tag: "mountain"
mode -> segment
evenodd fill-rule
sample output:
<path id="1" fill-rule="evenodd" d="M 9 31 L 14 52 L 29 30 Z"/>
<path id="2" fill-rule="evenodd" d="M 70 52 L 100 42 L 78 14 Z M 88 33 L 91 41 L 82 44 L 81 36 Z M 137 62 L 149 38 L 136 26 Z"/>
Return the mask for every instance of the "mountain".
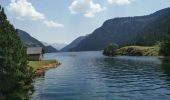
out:
<path id="1" fill-rule="evenodd" d="M 149 46 L 155 44 L 155 42 L 160 41 L 161 41 L 164 36 L 164 34 L 168 32 L 168 27 L 170 24 L 170 8 L 165 8 L 167 9 L 164 9 L 155 13 L 154 15 L 153 13 L 153 16 L 157 16 L 157 19 L 153 22 L 149 24 L 151 25 L 147 25 L 147 27 L 132 40 L 131 39 L 131 44 L 135 43 L 135 44 L 143 46 L 146 46 L 144 45 Z"/>
<path id="2" fill-rule="evenodd" d="M 46 46 L 50 45 L 50 44 L 46 42 L 40 41 L 44 46 Z"/>
<path id="3" fill-rule="evenodd" d="M 41 41 L 41 43 L 42 43 L 46 46 L 52 45 L 51 46 L 58 50 L 60 50 L 66 46 L 68 44 L 62 43 L 48 43 Z"/>
<path id="4" fill-rule="evenodd" d="M 79 37 L 73 41 L 68 45 L 61 49 L 60 51 L 64 51 L 62 52 L 68 51 L 73 48 L 77 46 L 80 42 L 86 38 L 86 36 L 81 36 Z"/>
<path id="5" fill-rule="evenodd" d="M 52 43 L 51 45 L 58 50 L 60 50 L 66 46 L 68 44 L 62 43 Z"/>
<path id="6" fill-rule="evenodd" d="M 111 43 L 116 43 L 121 46 L 126 45 L 145 45 L 147 46 L 155 44 L 156 41 L 160 41 L 160 40 L 164 34 L 167 30 L 168 22 L 170 22 L 170 8 L 166 8 L 166 9 L 161 10 L 149 15 L 144 16 L 130 17 L 124 17 L 116 18 L 105 21 L 103 25 L 97 29 L 85 38 L 77 43 L 77 44 L 70 48 L 66 49 L 68 51 L 90 51 L 101 50 Z M 76 38 L 75 42 L 77 40 Z M 72 44 L 71 42 L 70 46 Z"/>
<path id="7" fill-rule="evenodd" d="M 18 35 L 23 43 L 26 47 L 42 47 L 44 49 L 45 53 L 57 52 L 59 51 L 54 48 L 55 47 L 50 46 L 46 46 L 44 45 L 39 41 L 31 36 L 26 32 L 22 30 L 18 29 L 16 30 L 18 34 Z"/>
<path id="8" fill-rule="evenodd" d="M 45 52 L 47 53 L 58 52 L 58 50 L 52 46 L 50 45 L 46 46 L 45 47 Z"/>

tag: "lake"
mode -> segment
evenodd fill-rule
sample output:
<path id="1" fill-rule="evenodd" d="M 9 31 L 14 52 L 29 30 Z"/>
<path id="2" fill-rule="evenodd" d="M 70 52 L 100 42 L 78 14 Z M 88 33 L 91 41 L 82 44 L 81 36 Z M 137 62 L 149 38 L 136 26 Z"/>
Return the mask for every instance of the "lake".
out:
<path id="1" fill-rule="evenodd" d="M 168 61 L 160 59 L 157 57 L 129 57 L 125 56 L 111 57 L 107 57 L 103 56 L 101 51 L 97 51 L 95 52 L 79 52 L 57 53 L 53 53 L 45 54 L 45 59 L 55 59 L 59 60 L 62 64 L 57 68 L 48 70 L 44 77 L 37 78 L 34 83 L 35 91 L 31 97 L 32 100 L 161 100 L 170 100 L 170 65 Z"/>

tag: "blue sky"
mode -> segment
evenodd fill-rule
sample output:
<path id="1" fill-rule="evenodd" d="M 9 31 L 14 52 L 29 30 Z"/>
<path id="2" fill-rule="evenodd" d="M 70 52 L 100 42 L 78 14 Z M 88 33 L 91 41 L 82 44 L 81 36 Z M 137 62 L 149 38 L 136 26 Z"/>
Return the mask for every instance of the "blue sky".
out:
<path id="1" fill-rule="evenodd" d="M 154 12 L 161 9 L 165 8 L 170 7 L 170 0 L 0 0 L 0 4 L 4 7 L 7 14 L 8 18 L 13 25 L 17 28 L 24 30 L 34 37 L 41 41 L 47 42 L 50 43 L 69 43 L 73 40 L 79 36 L 80 36 L 92 33 L 95 29 L 101 26 L 105 20 L 117 17 L 134 16 L 146 15 Z"/>

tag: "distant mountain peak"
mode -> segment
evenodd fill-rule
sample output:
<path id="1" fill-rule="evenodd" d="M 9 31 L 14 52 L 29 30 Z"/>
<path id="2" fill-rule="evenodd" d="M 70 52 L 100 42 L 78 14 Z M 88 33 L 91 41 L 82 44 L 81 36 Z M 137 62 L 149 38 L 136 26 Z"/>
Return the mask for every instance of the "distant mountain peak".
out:
<path id="1" fill-rule="evenodd" d="M 85 35 L 87 36 L 81 36 L 77 38 L 68 45 L 61 49 L 60 51 L 68 51 L 73 48 L 77 45 L 84 39 L 89 35 Z"/>
<path id="2" fill-rule="evenodd" d="M 41 43 L 42 43 L 46 46 L 51 46 L 58 50 L 60 50 L 66 46 L 68 44 L 62 43 L 49 43 L 41 41 Z"/>

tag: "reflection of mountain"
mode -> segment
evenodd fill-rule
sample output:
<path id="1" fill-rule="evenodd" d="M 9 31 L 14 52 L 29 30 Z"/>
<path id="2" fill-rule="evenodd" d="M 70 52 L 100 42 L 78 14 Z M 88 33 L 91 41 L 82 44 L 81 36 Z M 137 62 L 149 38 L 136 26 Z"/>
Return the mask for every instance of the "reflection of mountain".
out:
<path id="1" fill-rule="evenodd" d="M 134 57 L 117 57 L 113 58 L 106 58 L 97 60 L 95 61 L 101 64 L 98 67 L 98 68 L 101 72 L 104 78 L 105 77 L 111 79 L 113 79 L 118 80 L 114 83 L 117 84 L 124 84 L 126 87 L 126 83 L 128 82 L 134 84 L 136 83 L 132 83 L 135 81 L 147 86 L 148 82 L 143 80 L 147 79 L 154 82 L 155 81 L 159 80 L 159 75 L 163 74 L 162 73 L 160 69 L 160 63 L 161 63 L 158 58 L 153 57 L 153 58 L 142 57 L 138 57 L 138 59 Z"/>
<path id="2" fill-rule="evenodd" d="M 109 58 L 99 59 L 95 61 L 100 64 L 97 68 L 99 74 L 103 76 L 100 76 L 105 79 L 105 83 L 107 83 L 109 88 L 114 88 L 113 91 L 111 90 L 113 93 L 135 93 L 134 91 L 138 92 L 145 91 L 150 91 L 147 93 L 156 93 L 154 92 L 156 89 L 157 92 L 164 95 L 165 92 L 163 93 L 161 92 L 170 88 L 170 61 L 163 61 L 161 69 L 161 62 L 158 58 L 154 57 L 151 58 L 147 57 L 138 57 L 138 59 L 135 59 L 135 57 L 125 57 L 119 58 L 120 57 L 115 57 L 113 58 Z"/>
<path id="3" fill-rule="evenodd" d="M 26 32 L 22 30 L 17 29 L 17 31 L 18 35 L 23 43 L 26 47 L 42 47 L 46 53 L 56 52 L 59 50 L 57 50 L 51 46 L 46 46 L 41 43 L 41 42 L 31 36 Z"/>

